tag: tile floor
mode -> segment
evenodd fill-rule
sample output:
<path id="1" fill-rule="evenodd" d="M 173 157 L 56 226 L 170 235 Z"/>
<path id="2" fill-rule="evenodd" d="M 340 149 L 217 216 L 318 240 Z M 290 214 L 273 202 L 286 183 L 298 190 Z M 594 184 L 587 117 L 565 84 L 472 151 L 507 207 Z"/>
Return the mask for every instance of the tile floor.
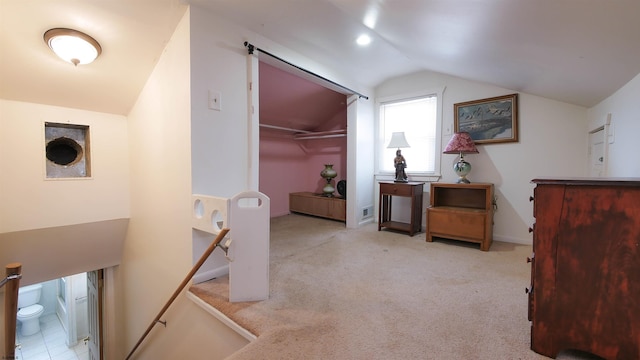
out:
<path id="1" fill-rule="evenodd" d="M 40 320 L 41 331 L 33 335 L 25 337 L 20 334 L 20 329 L 18 325 L 17 342 L 22 345 L 15 352 L 16 360 L 84 360 L 88 359 L 88 348 L 82 340 L 75 346 L 69 347 L 65 344 L 66 334 L 59 320 L 55 314 L 42 316 Z"/>

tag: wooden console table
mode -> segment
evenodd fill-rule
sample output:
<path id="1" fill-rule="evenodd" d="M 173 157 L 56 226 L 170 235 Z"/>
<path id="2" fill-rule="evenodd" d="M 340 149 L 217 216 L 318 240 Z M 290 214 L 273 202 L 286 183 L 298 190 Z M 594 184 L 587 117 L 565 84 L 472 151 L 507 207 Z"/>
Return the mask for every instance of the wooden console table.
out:
<path id="1" fill-rule="evenodd" d="M 430 192 L 430 205 L 427 210 L 426 241 L 432 242 L 434 237 L 439 237 L 457 240 L 479 243 L 481 251 L 488 251 L 492 243 L 493 227 L 493 184 L 487 183 L 473 183 L 469 184 L 449 183 L 431 183 Z"/>
<path id="2" fill-rule="evenodd" d="M 342 221 L 346 221 L 346 200 L 341 197 L 327 197 L 321 194 L 317 194 L 310 192 L 298 192 L 289 194 L 289 208 L 291 212 L 294 212 Z"/>
<path id="3" fill-rule="evenodd" d="M 407 232 L 411 236 L 421 231 L 422 219 L 423 187 L 423 182 L 409 182 L 405 183 L 395 182 L 380 182 L 378 229 L 379 232 L 383 227 L 390 229 Z M 411 197 L 411 206 L 410 223 L 405 223 L 391 220 L 392 206 L 392 196 Z"/>

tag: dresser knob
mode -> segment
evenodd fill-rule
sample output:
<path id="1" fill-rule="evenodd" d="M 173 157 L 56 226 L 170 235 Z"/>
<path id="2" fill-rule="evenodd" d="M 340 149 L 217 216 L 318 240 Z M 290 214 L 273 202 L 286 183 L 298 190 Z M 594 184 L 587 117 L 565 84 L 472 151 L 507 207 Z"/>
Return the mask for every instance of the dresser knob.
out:
<path id="1" fill-rule="evenodd" d="M 532 233 L 533 232 L 533 228 L 531 227 L 529 227 L 528 230 L 529 233 Z"/>
<path id="2" fill-rule="evenodd" d="M 526 294 L 530 294 L 533 293 L 533 287 L 531 286 L 532 287 L 527 287 L 525 288 L 525 292 Z"/>
<path id="3" fill-rule="evenodd" d="M 531 195 L 529 198 L 529 201 L 533 201 L 534 199 L 533 195 L 532 197 Z"/>
<path id="4" fill-rule="evenodd" d="M 531 258 L 533 257 L 527 257 L 526 260 L 527 263 L 531 263 L 533 259 Z"/>

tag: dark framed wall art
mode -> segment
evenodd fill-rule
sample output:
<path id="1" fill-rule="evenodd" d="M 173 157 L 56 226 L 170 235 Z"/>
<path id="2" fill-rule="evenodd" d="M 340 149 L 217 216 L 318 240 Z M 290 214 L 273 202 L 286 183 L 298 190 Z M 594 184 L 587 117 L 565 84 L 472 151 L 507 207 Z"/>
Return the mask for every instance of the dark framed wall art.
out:
<path id="1" fill-rule="evenodd" d="M 507 95 L 459 103 L 454 104 L 454 128 L 456 132 L 468 132 L 476 144 L 514 142 L 518 142 L 518 94 Z"/>

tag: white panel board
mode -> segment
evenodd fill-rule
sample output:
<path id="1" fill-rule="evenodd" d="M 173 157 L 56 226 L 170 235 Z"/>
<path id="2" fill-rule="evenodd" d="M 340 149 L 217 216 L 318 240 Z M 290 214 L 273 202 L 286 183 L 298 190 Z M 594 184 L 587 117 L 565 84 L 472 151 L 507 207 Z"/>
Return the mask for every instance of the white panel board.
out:
<path id="1" fill-rule="evenodd" d="M 229 265 L 229 298 L 231 302 L 266 300 L 269 296 L 269 256 L 270 212 L 270 199 L 264 194 L 253 191 L 247 191 L 238 194 L 230 200 L 230 235 L 232 240 L 229 251 L 229 255 L 233 260 Z"/>

